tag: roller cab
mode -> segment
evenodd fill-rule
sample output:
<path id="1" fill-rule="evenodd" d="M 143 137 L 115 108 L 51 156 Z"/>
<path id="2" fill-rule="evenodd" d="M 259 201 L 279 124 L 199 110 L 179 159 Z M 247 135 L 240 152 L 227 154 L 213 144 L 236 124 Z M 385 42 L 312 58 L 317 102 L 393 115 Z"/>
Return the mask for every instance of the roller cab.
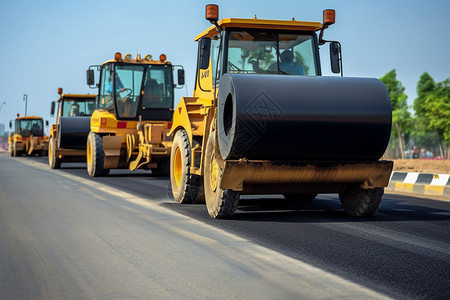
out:
<path id="1" fill-rule="evenodd" d="M 96 95 L 86 94 L 75 94 L 63 93 L 62 87 L 58 89 L 59 98 L 51 103 L 50 115 L 53 116 L 56 114 L 56 123 L 51 125 L 49 137 L 49 145 L 48 150 L 49 166 L 53 169 L 59 169 L 63 162 L 86 162 L 86 143 L 87 137 L 90 131 L 90 118 L 96 107 Z"/>
<path id="2" fill-rule="evenodd" d="M 88 173 L 91 177 L 107 175 L 110 169 L 127 168 L 131 170 L 142 169 L 151 169 L 154 174 L 168 175 L 168 159 L 172 142 L 167 133 L 170 129 L 173 112 L 174 96 L 174 89 L 184 84 L 184 71 L 181 66 L 174 66 L 169 62 L 164 54 L 160 55 L 159 60 L 154 60 L 150 54 L 142 58 L 138 53 L 134 59 L 129 53 L 122 57 L 121 53 L 117 52 L 112 60 L 107 61 L 100 66 L 91 66 L 87 72 L 87 82 L 91 87 L 98 88 L 97 107 L 90 119 L 90 132 L 87 138 L 86 156 Z M 178 75 L 178 86 L 173 83 L 173 72 L 176 68 Z M 95 84 L 95 70 L 99 71 L 99 83 Z"/>
<path id="3" fill-rule="evenodd" d="M 183 97 L 174 111 L 172 128 L 169 133 L 173 138 L 170 169 L 172 190 L 175 200 L 181 203 L 205 202 L 210 216 L 214 218 L 226 218 L 234 215 L 241 194 L 281 194 L 290 199 L 313 200 L 318 193 L 338 193 L 345 211 L 352 216 L 369 216 L 376 212 L 381 202 L 384 187 L 388 184 L 393 165 L 391 161 L 380 160 L 388 144 L 391 128 L 392 112 L 389 94 L 379 79 L 343 77 L 340 42 L 323 40 L 324 30 L 334 23 L 335 10 L 325 10 L 322 23 L 291 20 L 236 19 L 232 18 L 218 20 L 218 6 L 207 5 L 206 17 L 213 25 L 194 38 L 198 43 L 196 86 L 193 97 Z M 322 77 L 318 46 L 328 43 L 333 73 L 340 73 L 342 77 Z"/>
<path id="4" fill-rule="evenodd" d="M 21 156 L 22 154 L 29 155 L 47 155 L 48 145 L 48 137 L 44 133 L 44 122 L 41 117 L 33 116 L 25 116 L 21 117 L 18 115 L 14 122 L 14 132 L 8 138 L 10 156 Z M 12 120 L 10 123 L 10 128 L 12 128 Z M 46 125 L 48 126 L 48 121 L 46 121 Z"/>

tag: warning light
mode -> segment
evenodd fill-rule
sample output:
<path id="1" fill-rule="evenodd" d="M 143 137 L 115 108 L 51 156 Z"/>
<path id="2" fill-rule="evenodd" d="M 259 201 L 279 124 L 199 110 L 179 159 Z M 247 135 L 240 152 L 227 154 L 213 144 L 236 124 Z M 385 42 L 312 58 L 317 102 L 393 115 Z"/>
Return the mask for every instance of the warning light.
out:
<path id="1" fill-rule="evenodd" d="M 58 93 L 60 96 L 63 92 L 63 88 L 58 88 Z"/>
<path id="2" fill-rule="evenodd" d="M 323 11 L 323 25 L 327 25 L 325 26 L 331 25 L 335 23 L 335 10 L 331 9 L 328 9 Z"/>
<path id="3" fill-rule="evenodd" d="M 217 22 L 219 13 L 218 11 L 219 9 L 218 5 L 212 4 L 208 4 L 210 5 L 206 5 L 206 10 L 205 17 L 208 21 L 213 22 Z"/>
<path id="4" fill-rule="evenodd" d="M 160 56 L 160 60 L 161 62 L 165 62 L 167 58 L 165 54 L 161 54 Z"/>
<path id="5" fill-rule="evenodd" d="M 120 52 L 116 52 L 115 55 L 115 60 L 121 60 L 122 58 L 122 54 Z"/>

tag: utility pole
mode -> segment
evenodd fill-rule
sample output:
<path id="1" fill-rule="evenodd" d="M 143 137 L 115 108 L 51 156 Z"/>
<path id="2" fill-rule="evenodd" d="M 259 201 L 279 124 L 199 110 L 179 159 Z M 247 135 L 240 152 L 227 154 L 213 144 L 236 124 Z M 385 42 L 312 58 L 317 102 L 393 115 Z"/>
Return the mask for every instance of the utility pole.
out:
<path id="1" fill-rule="evenodd" d="M 25 100 L 25 117 L 27 114 L 27 98 L 28 98 L 27 94 L 24 94 L 23 99 L 24 102 Z"/>

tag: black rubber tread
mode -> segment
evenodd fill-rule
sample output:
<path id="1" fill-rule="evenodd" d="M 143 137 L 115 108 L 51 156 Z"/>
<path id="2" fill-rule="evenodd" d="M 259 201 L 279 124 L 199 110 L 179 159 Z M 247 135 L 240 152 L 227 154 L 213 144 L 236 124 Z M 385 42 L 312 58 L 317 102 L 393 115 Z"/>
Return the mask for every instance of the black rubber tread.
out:
<path id="1" fill-rule="evenodd" d="M 170 176 L 172 192 L 174 198 L 177 202 L 183 204 L 192 203 L 202 202 L 197 199 L 201 193 L 199 192 L 201 188 L 200 184 L 195 175 L 190 174 L 190 169 L 192 157 L 191 147 L 188 136 L 185 130 L 178 130 L 175 135 L 173 141 L 171 152 L 170 163 Z M 173 173 L 174 157 L 178 146 L 182 152 L 181 154 L 184 159 L 183 164 L 182 176 L 179 188 L 176 184 Z"/>
<path id="2" fill-rule="evenodd" d="M 94 177 L 105 176 L 109 174 L 109 169 L 104 169 L 104 160 L 103 141 L 102 136 L 94 132 L 90 132 L 88 138 L 90 142 L 92 149 L 92 156 L 91 160 L 92 164 L 87 166 L 87 171 L 90 177 Z"/>
<path id="3" fill-rule="evenodd" d="M 317 196 L 318 195 L 317 193 L 313 194 L 309 193 L 310 194 L 284 194 L 285 199 L 289 201 L 308 202 L 310 202 L 314 200 Z"/>
<path id="4" fill-rule="evenodd" d="M 62 160 L 61 159 L 56 157 L 56 144 L 55 140 L 53 136 L 51 136 L 49 142 L 50 151 L 48 157 L 50 169 L 60 169 Z"/>
<path id="5" fill-rule="evenodd" d="M 352 189 L 348 189 L 343 193 L 339 195 L 340 200 L 345 212 L 350 216 L 359 217 L 366 217 L 371 216 L 377 211 L 381 204 L 384 192 L 384 188 L 367 189 L 357 188 Z"/>
<path id="6" fill-rule="evenodd" d="M 221 219 L 230 218 L 234 215 L 239 203 L 240 193 L 229 189 L 221 189 L 219 188 L 222 178 L 222 171 L 219 166 L 219 172 L 217 180 L 217 187 L 215 191 L 213 191 L 210 185 L 210 159 L 215 150 L 215 131 L 212 131 L 209 137 L 206 148 L 204 168 L 204 190 L 207 208 L 208 212 L 212 218 Z"/>

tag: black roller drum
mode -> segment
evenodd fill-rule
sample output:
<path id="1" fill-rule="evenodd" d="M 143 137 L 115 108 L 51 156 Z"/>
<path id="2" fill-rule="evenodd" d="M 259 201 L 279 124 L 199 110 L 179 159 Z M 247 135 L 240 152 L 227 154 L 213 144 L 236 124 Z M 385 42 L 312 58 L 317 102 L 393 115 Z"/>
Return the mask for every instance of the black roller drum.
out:
<path id="1" fill-rule="evenodd" d="M 390 137 L 392 117 L 391 103 L 386 89 L 380 80 L 370 78 L 314 77 L 281 75 L 225 74 L 220 81 L 218 96 L 218 141 L 221 155 L 225 159 L 292 160 L 377 160 L 384 154 Z"/>
<path id="2" fill-rule="evenodd" d="M 79 116 L 77 117 L 60 117 L 60 122 L 58 136 L 58 148 L 71 149 L 86 149 L 87 137 L 90 131 L 90 116 L 85 117 Z"/>

